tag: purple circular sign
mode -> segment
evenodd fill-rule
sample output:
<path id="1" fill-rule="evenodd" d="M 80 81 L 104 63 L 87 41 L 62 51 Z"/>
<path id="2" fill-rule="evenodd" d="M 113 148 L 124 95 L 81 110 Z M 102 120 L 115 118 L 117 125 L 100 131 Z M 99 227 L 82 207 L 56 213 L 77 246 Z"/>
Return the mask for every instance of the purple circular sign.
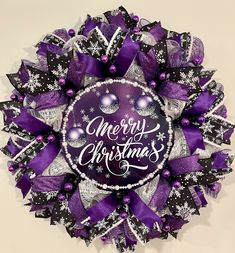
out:
<path id="1" fill-rule="evenodd" d="M 64 118 L 62 131 L 63 139 L 62 144 L 68 162 L 72 168 L 78 172 L 83 179 L 92 180 L 96 185 L 109 190 L 129 189 L 140 186 L 147 182 L 159 173 L 168 157 L 172 143 L 172 139 L 171 118 L 166 116 L 161 108 L 163 106 L 159 98 L 154 91 L 141 84 L 124 79 L 112 79 L 102 82 L 98 82 L 88 87 L 78 93 L 75 99 L 69 107 Z"/>

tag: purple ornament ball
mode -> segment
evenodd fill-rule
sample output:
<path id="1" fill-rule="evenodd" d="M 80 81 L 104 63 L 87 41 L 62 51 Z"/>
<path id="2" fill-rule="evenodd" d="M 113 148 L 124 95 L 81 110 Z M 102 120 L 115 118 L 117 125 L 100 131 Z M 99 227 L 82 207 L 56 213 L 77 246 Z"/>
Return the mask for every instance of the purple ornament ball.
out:
<path id="1" fill-rule="evenodd" d="M 101 60 L 103 63 L 107 63 L 109 59 L 107 55 L 103 55 L 101 56 Z"/>
<path id="2" fill-rule="evenodd" d="M 50 136 L 49 134 L 47 138 L 48 142 L 53 142 L 55 140 L 55 136 L 52 134 L 50 134 Z"/>
<path id="3" fill-rule="evenodd" d="M 66 197 L 65 196 L 64 194 L 60 193 L 58 196 L 58 200 L 60 201 L 64 201 Z"/>
<path id="4" fill-rule="evenodd" d="M 73 97 L 75 94 L 74 90 L 72 89 L 68 89 L 66 93 L 69 97 Z"/>
<path id="5" fill-rule="evenodd" d="M 115 74 L 117 70 L 115 65 L 111 65 L 109 69 L 109 71 L 111 74 Z"/>
<path id="6" fill-rule="evenodd" d="M 123 199 L 122 203 L 123 201 L 123 204 L 129 204 L 130 202 L 130 196 L 124 196 Z"/>
<path id="7" fill-rule="evenodd" d="M 76 33 L 74 29 L 70 29 L 69 28 L 68 33 L 70 37 L 74 37 Z"/>
<path id="8" fill-rule="evenodd" d="M 70 183 L 65 183 L 64 188 L 65 191 L 69 192 L 73 189 L 73 185 Z"/>
<path id="9" fill-rule="evenodd" d="M 174 183 L 173 181 L 173 187 L 177 189 L 181 187 L 181 183 L 179 181 L 175 181 Z"/>
<path id="10" fill-rule="evenodd" d="M 186 118 L 182 118 L 181 123 L 182 126 L 188 126 L 190 123 L 191 122 L 187 119 Z"/>
<path id="11" fill-rule="evenodd" d="M 120 213 L 120 217 L 123 219 L 129 218 L 128 217 L 128 213 L 125 211 L 124 211 Z"/>
<path id="12" fill-rule="evenodd" d="M 162 173 L 162 176 L 165 178 L 169 178 L 171 175 L 170 171 L 168 169 L 164 169 Z"/>

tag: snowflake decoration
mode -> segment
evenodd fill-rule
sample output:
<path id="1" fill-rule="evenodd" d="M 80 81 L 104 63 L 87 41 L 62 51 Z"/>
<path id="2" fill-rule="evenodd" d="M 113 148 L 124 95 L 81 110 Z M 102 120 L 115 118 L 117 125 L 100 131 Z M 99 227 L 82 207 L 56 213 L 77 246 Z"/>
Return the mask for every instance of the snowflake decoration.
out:
<path id="1" fill-rule="evenodd" d="M 224 129 L 221 125 L 220 128 L 215 130 L 215 131 L 217 134 L 216 133 L 216 138 L 218 138 L 223 139 L 224 137 L 224 135 L 227 130 L 228 129 Z"/>
<path id="2" fill-rule="evenodd" d="M 60 204 L 60 210 L 62 211 L 66 210 L 67 212 L 69 209 L 68 202 L 66 201 L 62 201 Z"/>
<path id="3" fill-rule="evenodd" d="M 102 166 L 98 166 L 96 169 L 97 172 L 100 173 L 103 171 L 103 167 Z"/>
<path id="4" fill-rule="evenodd" d="M 195 77 L 194 72 L 195 71 L 191 70 L 187 73 L 181 72 L 180 73 L 181 80 L 178 81 L 178 83 L 185 84 L 189 86 L 193 89 L 196 89 L 196 84 L 199 80 L 198 76 L 196 76 Z"/>
<path id="5" fill-rule="evenodd" d="M 198 178 L 199 176 L 203 176 L 205 174 L 201 171 L 196 171 L 198 172 L 192 172 L 188 174 L 185 176 L 185 180 L 193 180 L 195 183 L 198 182 Z"/>
<path id="6" fill-rule="evenodd" d="M 158 141 L 161 140 L 159 141 L 163 141 L 166 137 L 164 133 L 159 132 L 156 136 Z"/>
<path id="7" fill-rule="evenodd" d="M 100 221 L 99 220 L 95 226 L 96 227 L 100 230 L 104 228 L 106 228 L 106 227 L 108 223 L 107 221 L 103 220 Z"/>
<path id="8" fill-rule="evenodd" d="M 181 191 L 186 187 L 183 186 L 181 186 L 178 188 L 173 187 L 169 195 L 169 197 L 175 196 L 179 198 L 180 196 L 181 198 Z"/>
<path id="9" fill-rule="evenodd" d="M 94 43 L 91 41 L 90 42 L 90 46 L 88 48 L 89 52 L 90 50 L 93 57 L 95 55 L 99 56 L 100 54 L 100 52 L 103 48 L 98 45 L 98 41 Z"/>
<path id="10" fill-rule="evenodd" d="M 60 64 L 57 65 L 57 70 L 53 70 L 52 73 L 57 77 L 63 77 L 63 78 L 67 75 L 68 69 L 68 68 L 63 69 L 62 65 Z"/>
<path id="11" fill-rule="evenodd" d="M 32 93 L 33 92 L 37 89 L 36 88 L 43 86 L 42 85 L 39 81 L 39 76 L 40 78 L 39 74 L 34 74 L 30 71 L 28 71 L 29 75 L 29 79 L 27 83 L 26 83 L 21 87 L 29 89 Z"/>
<path id="12" fill-rule="evenodd" d="M 201 124 L 203 125 L 199 128 L 203 130 L 203 134 L 210 133 L 212 133 L 212 129 L 215 127 L 210 123 L 212 122 L 208 121 L 206 122 L 203 124 Z"/>
<path id="13" fill-rule="evenodd" d="M 82 122 L 87 122 L 87 124 L 90 120 L 88 115 L 83 115 L 82 120 L 84 121 Z"/>
<path id="14" fill-rule="evenodd" d="M 185 202 L 183 206 L 177 205 L 176 204 L 177 211 L 176 215 L 179 216 L 180 216 L 184 219 L 185 219 L 190 215 L 196 211 L 194 208 L 189 207 L 188 202 Z"/>

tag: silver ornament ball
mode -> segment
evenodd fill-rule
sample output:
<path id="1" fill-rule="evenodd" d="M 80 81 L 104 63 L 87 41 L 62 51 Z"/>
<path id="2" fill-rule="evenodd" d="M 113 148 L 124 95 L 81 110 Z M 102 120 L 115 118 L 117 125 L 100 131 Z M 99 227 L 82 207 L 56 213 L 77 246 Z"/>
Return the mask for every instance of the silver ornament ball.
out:
<path id="1" fill-rule="evenodd" d="M 82 146 L 86 143 L 86 135 L 85 131 L 81 128 L 77 127 L 72 127 L 74 128 L 70 128 L 67 133 L 66 138 L 68 145 L 72 146 L 70 147 L 78 148 Z"/>
<path id="2" fill-rule="evenodd" d="M 139 96 L 135 102 L 135 106 L 134 104 L 135 109 L 139 115 L 144 116 L 148 116 L 153 114 L 155 110 L 155 102 L 152 97 L 151 97 L 147 95 L 141 95 L 140 98 Z"/>
<path id="3" fill-rule="evenodd" d="M 114 94 L 108 93 L 103 95 L 102 95 L 100 99 L 100 103 L 99 106 L 100 110 L 106 114 L 112 114 L 116 112 L 119 108 L 119 100 L 117 96 Z"/>

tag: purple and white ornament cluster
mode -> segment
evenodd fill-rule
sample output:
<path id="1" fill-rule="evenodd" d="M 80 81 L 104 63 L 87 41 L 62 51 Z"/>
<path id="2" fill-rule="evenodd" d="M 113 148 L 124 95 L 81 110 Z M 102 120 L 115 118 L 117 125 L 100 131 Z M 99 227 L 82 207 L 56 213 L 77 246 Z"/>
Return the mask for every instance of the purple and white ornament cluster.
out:
<path id="1" fill-rule="evenodd" d="M 137 243 L 145 244 L 153 238 L 166 239 L 170 236 L 177 237 L 178 232 L 194 214 L 199 215 L 200 208 L 207 206 L 206 195 L 216 198 L 221 189 L 221 180 L 232 171 L 233 156 L 225 145 L 230 145 L 230 138 L 235 126 L 227 118 L 227 110 L 224 104 L 224 96 L 223 85 L 213 79 L 214 71 L 203 68 L 204 50 L 202 41 L 188 32 L 179 33 L 163 28 L 160 22 L 150 22 L 128 12 L 122 6 L 115 10 L 108 11 L 97 17 L 88 16 L 81 27 L 77 29 L 58 29 L 48 34 L 36 44 L 36 62 L 22 60 L 19 71 L 6 75 L 14 88 L 9 101 L 0 102 L 0 108 L 4 117 L 4 131 L 12 135 L 1 151 L 10 158 L 8 165 L 9 172 L 15 176 L 16 184 L 29 204 L 36 217 L 50 219 L 50 225 L 62 224 L 71 237 L 81 238 L 88 246 L 95 238 L 100 238 L 104 244 L 114 243 L 118 251 L 134 250 Z"/>

